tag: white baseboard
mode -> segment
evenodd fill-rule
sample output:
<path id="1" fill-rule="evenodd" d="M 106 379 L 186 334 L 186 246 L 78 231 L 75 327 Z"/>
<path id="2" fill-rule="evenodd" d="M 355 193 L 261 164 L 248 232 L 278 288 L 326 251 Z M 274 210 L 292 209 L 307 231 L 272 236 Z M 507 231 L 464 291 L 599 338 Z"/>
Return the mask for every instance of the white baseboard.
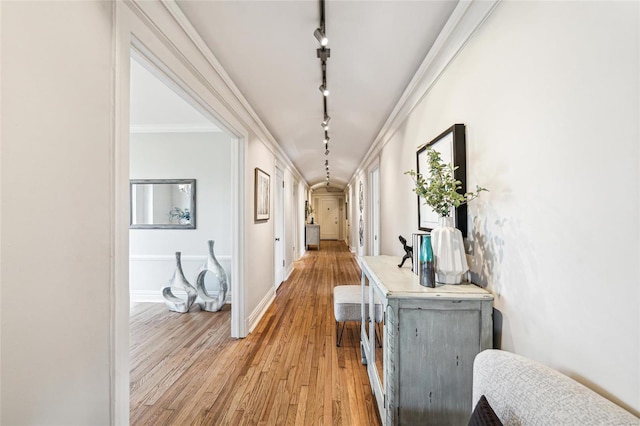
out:
<path id="1" fill-rule="evenodd" d="M 250 333 L 254 330 L 257 325 L 264 315 L 266 311 L 270 306 L 275 299 L 276 295 L 274 287 L 265 295 L 265 296 L 251 314 L 246 320 L 246 330 Z"/>

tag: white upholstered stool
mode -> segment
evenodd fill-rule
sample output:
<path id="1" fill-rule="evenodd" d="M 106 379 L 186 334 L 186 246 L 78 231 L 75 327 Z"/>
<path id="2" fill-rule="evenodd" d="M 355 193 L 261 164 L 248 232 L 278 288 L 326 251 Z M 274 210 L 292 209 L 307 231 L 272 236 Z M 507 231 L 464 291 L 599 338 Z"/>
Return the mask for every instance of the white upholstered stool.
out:
<path id="1" fill-rule="evenodd" d="M 341 341 L 345 326 L 347 321 L 361 321 L 361 285 L 339 285 L 333 288 L 334 313 L 336 324 L 336 346 L 340 346 Z M 382 322 L 382 305 L 376 301 L 375 308 L 375 322 L 378 323 Z M 365 285 L 365 300 L 368 301 L 369 287 Z M 338 324 L 343 323 L 341 330 Z"/>

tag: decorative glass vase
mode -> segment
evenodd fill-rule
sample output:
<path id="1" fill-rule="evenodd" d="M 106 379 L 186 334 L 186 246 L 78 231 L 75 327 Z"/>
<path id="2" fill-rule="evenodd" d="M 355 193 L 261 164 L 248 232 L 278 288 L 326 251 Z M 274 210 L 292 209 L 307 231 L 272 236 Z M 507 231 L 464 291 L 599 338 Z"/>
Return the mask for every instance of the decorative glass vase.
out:
<path id="1" fill-rule="evenodd" d="M 221 310 L 225 303 L 228 287 L 227 280 L 227 276 L 225 271 L 216 258 L 214 252 L 214 240 L 208 240 L 209 253 L 206 262 L 201 266 L 197 273 L 196 280 L 196 285 L 197 293 L 202 301 L 200 304 L 202 310 L 213 312 Z M 207 275 L 214 283 L 214 289 L 210 294 L 206 288 L 205 283 Z"/>
<path id="2" fill-rule="evenodd" d="M 431 235 L 424 235 L 422 238 L 422 243 L 420 247 L 419 263 L 418 272 L 420 285 L 428 287 L 434 288 L 436 283 L 435 276 L 435 261 L 431 243 Z"/>
<path id="3" fill-rule="evenodd" d="M 453 226 L 453 217 L 440 217 L 438 227 L 431 231 L 431 237 L 436 266 L 436 282 L 442 284 L 460 284 L 464 275 L 467 271 L 468 267 L 464 245 L 461 231 Z"/>
<path id="4" fill-rule="evenodd" d="M 187 313 L 193 304 L 197 296 L 196 290 L 186 279 L 183 272 L 181 262 L 181 252 L 175 252 L 176 262 L 176 268 L 172 277 L 164 286 L 162 289 L 162 295 L 169 310 L 181 313 Z M 174 289 L 186 292 L 186 300 L 176 296 L 173 292 Z"/>

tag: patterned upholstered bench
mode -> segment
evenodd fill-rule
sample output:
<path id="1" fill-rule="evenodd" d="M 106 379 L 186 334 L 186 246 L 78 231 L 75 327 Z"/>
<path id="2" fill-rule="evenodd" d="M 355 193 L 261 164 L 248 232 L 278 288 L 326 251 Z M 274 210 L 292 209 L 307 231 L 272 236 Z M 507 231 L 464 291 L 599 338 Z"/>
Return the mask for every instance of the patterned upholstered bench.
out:
<path id="1" fill-rule="evenodd" d="M 475 357 L 473 369 L 473 387 L 472 406 L 476 406 L 479 399 L 483 395 L 503 425 L 515 426 L 526 425 L 598 426 L 639 426 L 640 421 L 637 417 L 574 380 L 548 367 L 519 355 L 499 350 L 485 350 Z"/>
<path id="2" fill-rule="evenodd" d="M 336 324 L 336 346 L 340 346 L 345 326 L 347 321 L 361 321 L 361 285 L 339 285 L 333 288 L 334 313 Z M 375 303 L 375 322 L 379 324 L 382 320 L 382 307 L 380 303 Z M 368 301 L 369 287 L 365 285 L 365 296 Z M 340 329 L 340 323 L 342 323 L 342 327 Z"/>

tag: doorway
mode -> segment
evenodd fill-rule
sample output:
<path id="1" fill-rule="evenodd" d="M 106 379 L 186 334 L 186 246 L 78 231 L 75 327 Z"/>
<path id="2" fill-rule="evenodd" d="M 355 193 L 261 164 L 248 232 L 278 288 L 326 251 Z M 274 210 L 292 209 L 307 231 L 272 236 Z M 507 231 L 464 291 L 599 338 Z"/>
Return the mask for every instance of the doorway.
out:
<path id="1" fill-rule="evenodd" d="M 274 268 L 275 274 L 274 281 L 276 291 L 284 280 L 285 272 L 285 255 L 284 251 L 285 231 L 285 189 L 284 174 L 282 170 L 276 167 L 276 184 L 274 190 L 275 194 L 274 205 L 274 234 L 275 238 L 274 245 Z"/>
<path id="2" fill-rule="evenodd" d="M 371 208 L 370 209 L 371 214 L 370 219 L 371 229 L 370 233 L 371 249 L 370 255 L 375 256 L 379 256 L 380 252 L 380 243 L 379 239 L 380 229 L 380 206 L 379 202 L 380 196 L 379 189 L 380 191 L 379 178 L 379 167 L 376 166 L 370 173 L 371 190 L 370 197 Z"/>
<path id="3" fill-rule="evenodd" d="M 340 230 L 339 221 L 340 212 L 339 205 L 339 200 L 336 198 L 320 198 L 320 204 L 319 219 L 320 225 L 321 239 L 330 240 L 338 240 Z"/>

